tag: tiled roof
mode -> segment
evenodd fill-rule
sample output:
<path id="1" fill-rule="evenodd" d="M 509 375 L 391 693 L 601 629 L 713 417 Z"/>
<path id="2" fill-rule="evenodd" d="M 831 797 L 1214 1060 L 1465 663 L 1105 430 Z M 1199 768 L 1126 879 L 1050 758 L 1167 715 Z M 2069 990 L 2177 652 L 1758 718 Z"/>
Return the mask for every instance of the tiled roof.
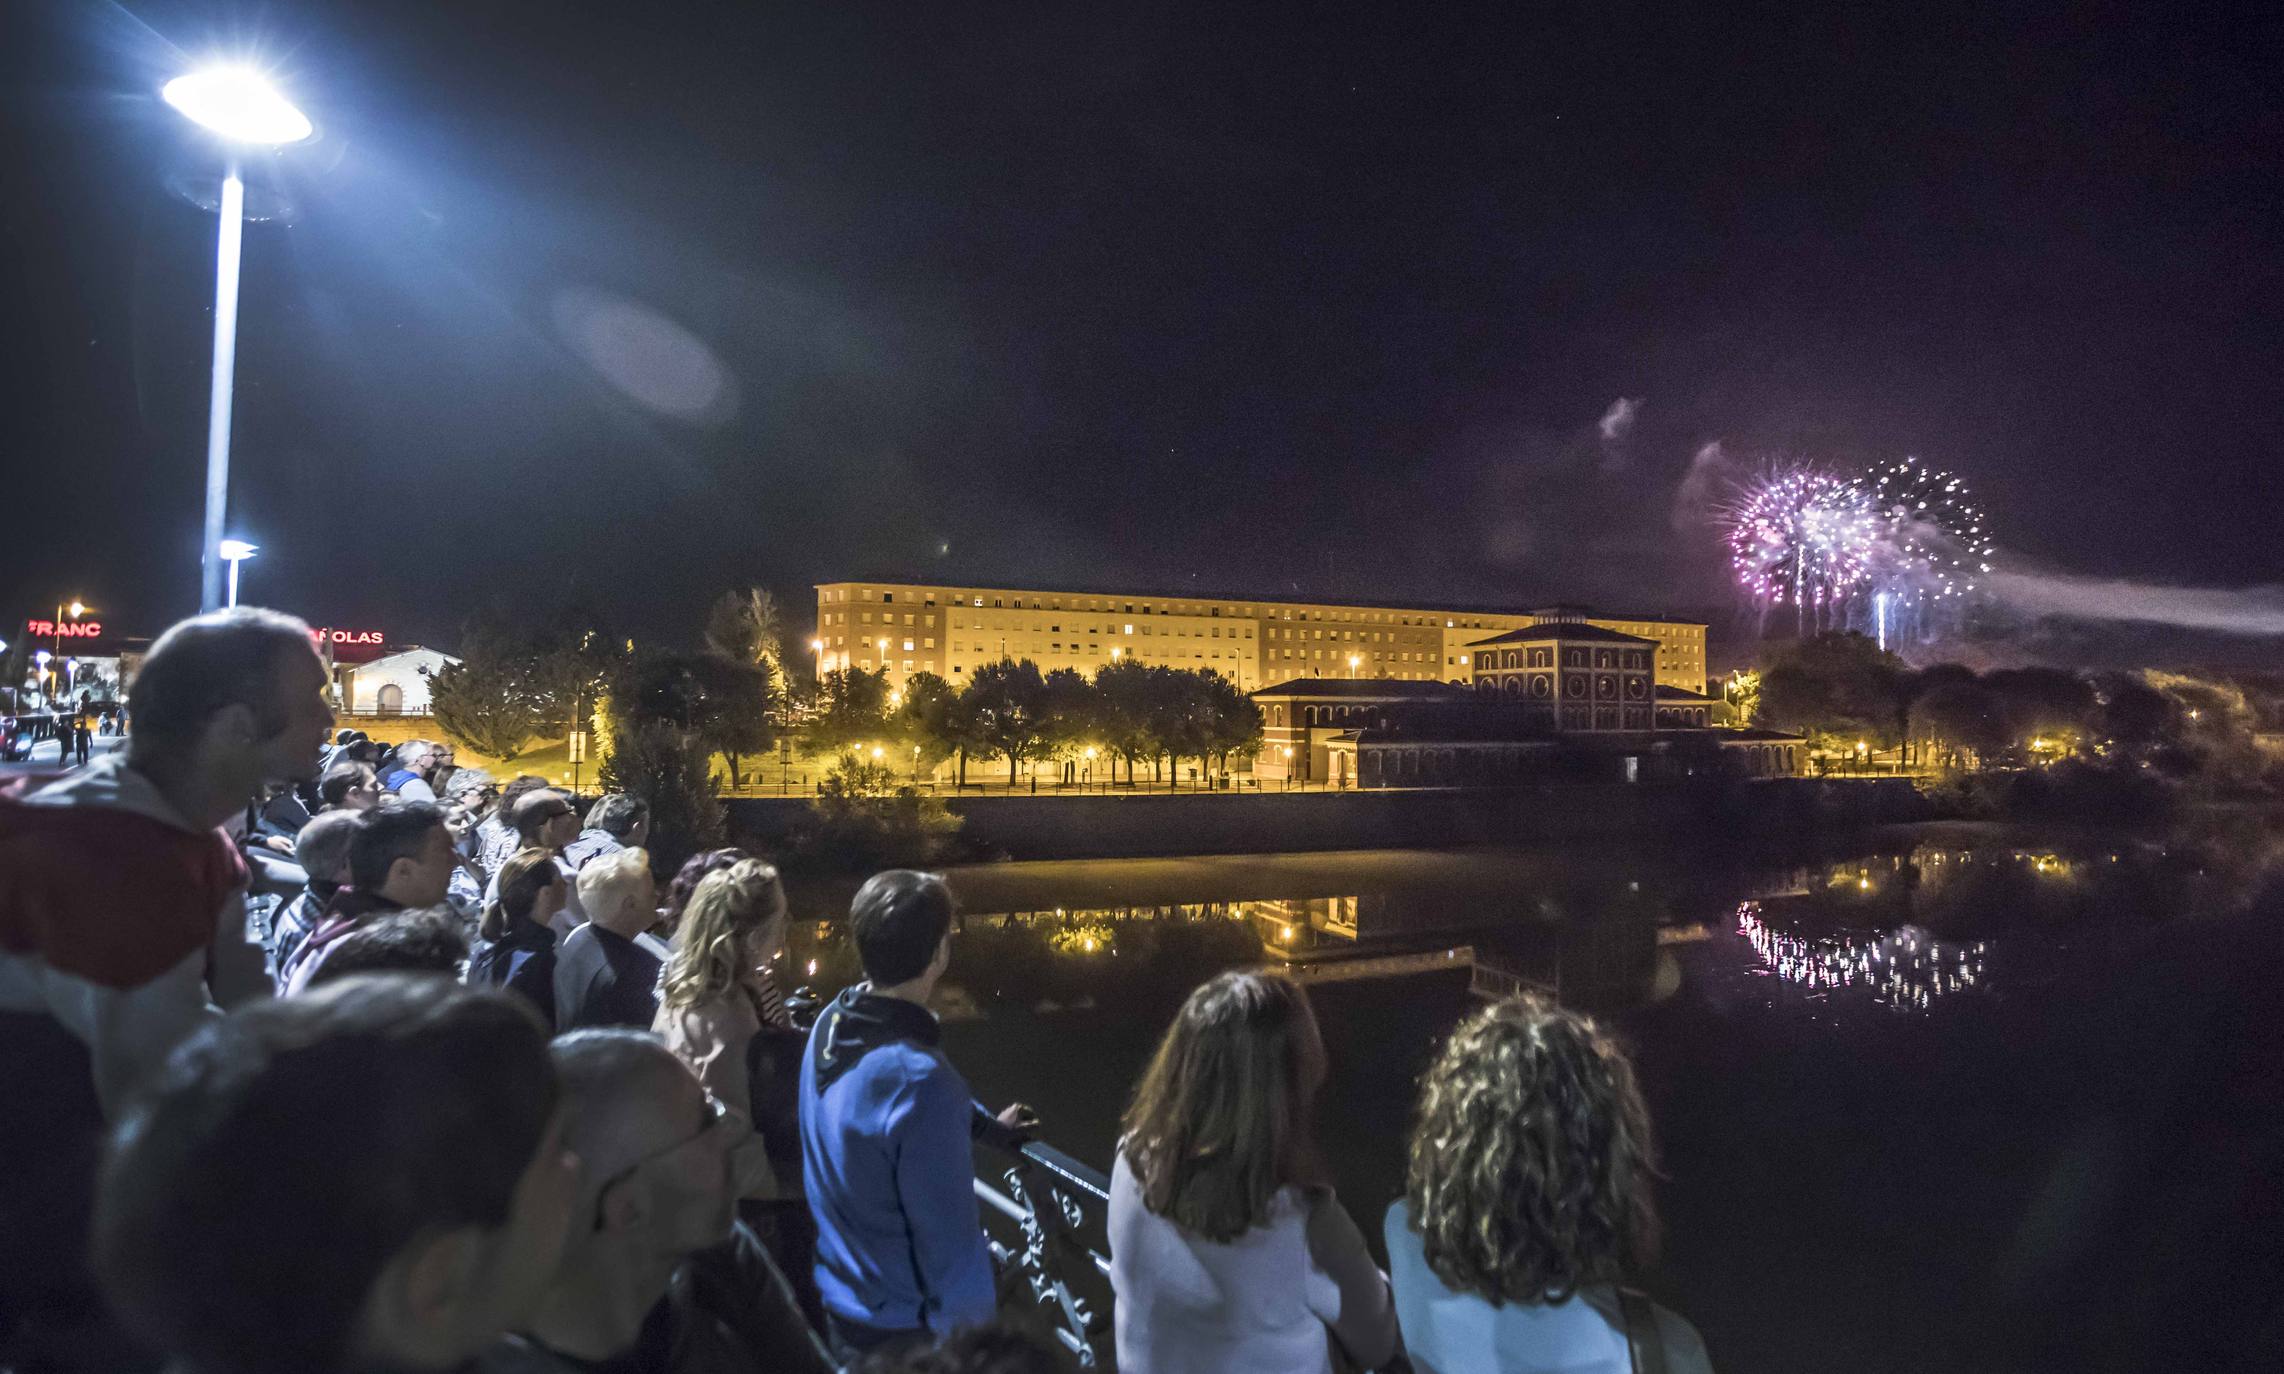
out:
<path id="1" fill-rule="evenodd" d="M 1632 646 L 1655 647 L 1653 640 L 1578 622 L 1542 622 L 1471 643 L 1470 647 L 1516 643 L 1557 641 L 1620 644 Z"/>
<path id="2" fill-rule="evenodd" d="M 1469 689 L 1446 682 L 1384 679 L 1298 678 L 1256 690 L 1249 695 L 1254 697 L 1287 696 L 1379 700 L 1435 700 L 1470 697 Z"/>

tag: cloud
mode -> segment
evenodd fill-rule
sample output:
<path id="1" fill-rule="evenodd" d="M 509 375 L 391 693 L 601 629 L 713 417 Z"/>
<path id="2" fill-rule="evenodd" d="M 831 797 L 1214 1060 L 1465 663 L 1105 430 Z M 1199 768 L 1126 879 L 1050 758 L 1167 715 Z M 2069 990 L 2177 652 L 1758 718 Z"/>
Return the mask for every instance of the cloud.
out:
<path id="1" fill-rule="evenodd" d="M 1678 533 L 1701 529 L 1710 524 L 1721 485 L 1730 476 L 1731 466 L 1720 440 L 1713 440 L 1701 446 L 1693 456 L 1676 490 L 1670 513 L 1670 527 Z"/>
<path id="2" fill-rule="evenodd" d="M 1643 399 L 1621 397 L 1614 400 L 1606 410 L 1598 423 L 1598 430 L 1603 441 L 1607 443 L 1621 442 L 1632 429 Z"/>
<path id="3" fill-rule="evenodd" d="M 2076 620 L 2157 624 L 2241 636 L 2284 636 L 2284 586 L 2237 589 L 2170 587 L 2112 579 L 2006 571 L 1985 576 L 1981 584 L 1996 597 L 2023 612 Z"/>

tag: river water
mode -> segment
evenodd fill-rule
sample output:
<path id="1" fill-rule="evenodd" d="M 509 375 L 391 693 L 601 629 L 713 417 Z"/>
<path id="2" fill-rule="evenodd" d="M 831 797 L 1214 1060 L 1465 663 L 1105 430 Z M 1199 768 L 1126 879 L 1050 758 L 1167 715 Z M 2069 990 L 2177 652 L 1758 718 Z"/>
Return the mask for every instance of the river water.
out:
<path id="1" fill-rule="evenodd" d="M 1319 1117 L 1344 1200 L 1377 1247 L 1381 1212 L 1398 1193 L 1413 1085 L 1440 1038 L 1485 996 L 1527 982 L 1607 1021 L 1633 1047 L 1661 1141 L 1666 1250 L 1644 1285 L 1696 1322 L 1722 1370 L 1809 1371 L 2252 1368 L 2279 1339 L 2284 1270 L 2276 1238 L 2284 1143 L 2284 908 L 2259 896 L 2281 852 L 2275 817 L 2232 816 L 2159 838 L 1927 827 L 1879 833 L 1822 853 L 1647 852 L 1640 848 L 1322 854 L 998 865 L 953 871 L 965 910 L 940 1004 L 948 1049 L 987 1102 L 1029 1101 L 1055 1145 L 1106 1167 L 1126 1094 L 1183 995 L 1222 968 L 1286 966 L 1310 984 L 1334 1070 Z M 795 934 L 792 978 L 828 993 L 857 976 L 840 926 L 826 919 Z M 846 891 L 795 894 L 804 914 L 830 914 Z"/>

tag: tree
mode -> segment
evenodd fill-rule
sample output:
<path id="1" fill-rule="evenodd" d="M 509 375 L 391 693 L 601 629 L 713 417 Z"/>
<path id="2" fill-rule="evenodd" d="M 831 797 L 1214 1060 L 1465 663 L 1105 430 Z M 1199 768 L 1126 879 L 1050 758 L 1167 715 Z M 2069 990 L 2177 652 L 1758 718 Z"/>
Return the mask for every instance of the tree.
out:
<path id="1" fill-rule="evenodd" d="M 674 873 L 691 854 L 721 845 L 726 828 L 711 768 L 711 748 L 697 733 L 658 719 L 621 718 L 612 732 L 611 745 L 598 775 L 605 789 L 628 792 L 648 802 L 651 815 L 650 853 L 654 872 Z"/>
<path id="2" fill-rule="evenodd" d="M 2075 674 L 2057 669 L 2033 667 L 1997 670 L 1984 675 L 1981 682 L 2002 704 L 2009 729 L 2011 744 L 2018 744 L 2034 736 L 2054 736 L 2074 747 L 2091 725 L 2098 707 L 2093 686 Z"/>
<path id="3" fill-rule="evenodd" d="M 1957 764 L 1963 755 L 1974 764 L 2006 748 L 2011 739 L 2004 703 L 1970 673 L 1964 681 L 1950 679 L 1915 697 L 1910 708 L 1910 735 L 1935 745 L 1938 759 L 1947 765 Z"/>
<path id="4" fill-rule="evenodd" d="M 2178 727 L 2179 710 L 2174 699 L 2150 684 L 2139 673 L 2117 672 L 2104 675 L 2094 683 L 2097 701 L 2095 728 L 2113 747 L 2132 755 L 2165 743 Z"/>
<path id="5" fill-rule="evenodd" d="M 970 723 L 976 743 L 987 753 L 1008 759 L 1010 784 L 1012 788 L 1022 763 L 1040 750 L 1048 738 L 1047 687 L 1035 661 L 1005 659 L 977 667 L 962 695 L 962 713 Z"/>
<path id="6" fill-rule="evenodd" d="M 889 690 L 886 671 L 851 667 L 827 672 L 818 684 L 815 714 L 809 726 L 810 741 L 819 749 L 838 750 L 881 739 L 885 735 Z"/>
<path id="7" fill-rule="evenodd" d="M 1226 772 L 1229 754 L 1236 752 L 1250 752 L 1259 748 L 1263 735 L 1263 720 L 1260 708 L 1229 679 L 1215 672 L 1193 673 L 1199 680 L 1196 702 L 1198 717 L 1197 741 L 1204 755 L 1211 756 L 1209 771 Z"/>
<path id="8" fill-rule="evenodd" d="M 598 671 L 595 660 L 552 636 L 511 630 L 488 618 L 471 621 L 463 631 L 461 661 L 430 674 L 433 707 L 441 732 L 481 753 L 503 759 L 515 757 L 535 738 L 557 738 L 556 729 L 568 728 L 576 708 L 572 700 L 584 686 L 590 690 Z"/>
<path id="9" fill-rule="evenodd" d="M 705 646 L 713 654 L 732 661 L 767 666 L 774 677 L 784 677 L 782 616 L 771 593 L 761 587 L 750 587 L 723 593 L 710 608 L 704 631 Z"/>
<path id="10" fill-rule="evenodd" d="M 959 691 L 935 673 L 922 671 L 912 674 L 904 684 L 901 703 L 888 720 L 888 735 L 898 743 L 903 758 L 912 760 L 915 773 L 924 768 L 931 771 L 956 752 L 964 752 L 966 737 L 959 706 Z"/>
<path id="11" fill-rule="evenodd" d="M 615 681 L 611 697 L 620 721 L 667 724 L 689 733 L 711 753 L 723 754 L 734 786 L 742 786 L 742 758 L 768 750 L 775 738 L 775 700 L 767 667 L 759 664 L 735 661 L 710 654 L 647 654 L 629 661 Z"/>
<path id="12" fill-rule="evenodd" d="M 510 759 L 521 753 L 547 723 L 542 710 L 546 699 L 531 692 L 525 665 L 468 641 L 462 660 L 428 673 L 432 708 L 439 730 L 450 739 L 480 753 L 499 759 Z"/>
<path id="13" fill-rule="evenodd" d="M 1858 632 L 1819 634 L 1781 647 L 1762 673 L 1756 721 L 1762 724 L 1845 745 L 1861 739 L 1883 746 L 1895 743 L 1902 733 L 1905 700 L 1903 663 Z"/>
<path id="14" fill-rule="evenodd" d="M 1119 659 L 1098 669 L 1094 678 L 1093 734 L 1111 754 L 1126 761 L 1129 785 L 1133 784 L 1135 760 L 1155 750 L 1150 730 L 1153 675 L 1157 670 L 1129 659 Z"/>
<path id="15" fill-rule="evenodd" d="M 1088 739 L 1092 737 L 1098 712 L 1095 689 L 1088 680 L 1074 669 L 1060 668 L 1045 674 L 1043 680 L 1043 702 L 1044 720 L 1042 750 L 1043 756 L 1063 759 L 1065 780 L 1069 780 L 1075 756 Z"/>

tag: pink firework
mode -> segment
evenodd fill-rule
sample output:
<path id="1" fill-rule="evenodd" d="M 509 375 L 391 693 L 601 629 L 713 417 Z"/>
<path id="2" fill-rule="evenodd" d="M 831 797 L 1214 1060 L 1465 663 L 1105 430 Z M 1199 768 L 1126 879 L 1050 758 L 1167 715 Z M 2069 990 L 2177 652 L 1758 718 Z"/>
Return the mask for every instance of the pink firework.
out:
<path id="1" fill-rule="evenodd" d="M 1861 482 L 1806 466 L 1776 467 L 1742 490 L 1722 511 L 1734 573 L 1748 595 L 1765 607 L 1792 605 L 1804 621 L 1838 614 L 1864 584 L 1880 531 L 1875 503 Z"/>

